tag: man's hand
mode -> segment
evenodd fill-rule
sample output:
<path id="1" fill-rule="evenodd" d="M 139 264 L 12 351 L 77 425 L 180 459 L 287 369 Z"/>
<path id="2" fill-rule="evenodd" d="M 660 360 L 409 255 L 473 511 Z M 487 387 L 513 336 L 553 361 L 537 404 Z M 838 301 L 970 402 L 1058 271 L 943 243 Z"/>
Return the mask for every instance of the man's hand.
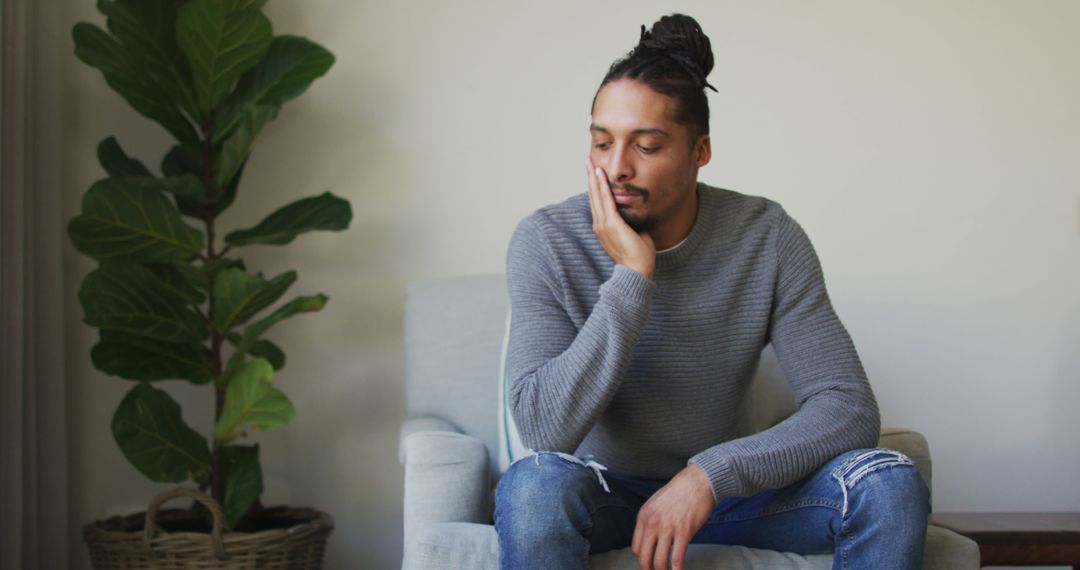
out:
<path id="1" fill-rule="evenodd" d="M 704 472 L 697 465 L 688 465 L 644 504 L 638 514 L 631 547 L 642 570 L 667 570 L 670 556 L 673 570 L 682 570 L 689 542 L 706 521 L 715 506 L 710 483 Z"/>
<path id="2" fill-rule="evenodd" d="M 637 233 L 624 221 L 618 212 L 605 172 L 601 168 L 595 167 L 589 157 L 587 164 L 589 187 L 588 195 L 592 214 L 594 232 L 597 236 L 603 248 L 616 263 L 624 265 L 639 273 L 648 279 L 652 279 L 656 255 L 656 248 L 651 236 L 646 233 Z"/>

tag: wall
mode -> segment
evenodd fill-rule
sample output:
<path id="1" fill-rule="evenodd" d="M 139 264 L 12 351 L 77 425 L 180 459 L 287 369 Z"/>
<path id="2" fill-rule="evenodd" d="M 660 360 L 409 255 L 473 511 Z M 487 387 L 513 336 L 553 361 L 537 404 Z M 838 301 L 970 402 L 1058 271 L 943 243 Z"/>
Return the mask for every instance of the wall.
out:
<path id="1" fill-rule="evenodd" d="M 275 0 L 265 7 L 278 32 L 306 35 L 330 48 L 339 60 L 329 74 L 287 107 L 257 142 L 238 201 L 221 223 L 228 228 L 249 226 L 287 201 L 328 190 L 351 200 L 356 217 L 346 233 L 307 235 L 285 248 L 249 247 L 249 267 L 270 273 L 299 269 L 298 293 L 325 292 L 332 298 L 326 312 L 296 317 L 270 334 L 289 354 L 289 365 L 275 379 L 299 410 L 290 427 L 256 437 L 264 447 L 268 502 L 314 505 L 332 512 L 338 524 L 328 557 L 329 568 L 390 568 L 400 564 L 401 470 L 396 461 L 397 429 L 403 415 L 401 325 L 403 286 L 416 278 L 502 271 L 507 239 L 519 219 L 536 208 L 585 190 L 582 163 L 588 144 L 589 101 L 609 63 L 637 43 L 638 26 L 672 10 L 693 14 L 714 41 L 713 161 L 700 175 L 705 182 L 778 200 L 805 227 L 819 251 L 835 306 L 854 338 L 880 400 L 886 424 L 913 426 L 928 435 L 935 457 L 935 508 L 940 511 L 1080 510 L 1080 456 L 1075 451 L 1080 380 L 1080 105 L 1080 4 L 1064 1 L 844 1 L 678 1 L 659 11 L 655 3 L 359 2 L 340 0 Z M 96 335 L 83 324 L 74 293 L 91 264 L 69 247 L 66 255 L 70 431 L 73 489 L 72 559 L 84 557 L 77 526 L 97 517 L 142 509 L 156 489 L 127 465 L 110 438 L 108 420 L 129 384 L 94 371 L 87 357 Z M 150 164 L 157 164 L 168 143 L 162 131 L 128 109 L 98 75 L 71 56 L 65 69 L 63 170 L 67 218 L 77 214 L 80 194 L 102 174 L 94 159 L 94 144 L 109 134 Z M 209 426 L 209 394 L 178 384 L 170 387 L 192 425 Z M 101 21 L 88 2 L 67 1 L 67 27 L 79 20 Z"/>

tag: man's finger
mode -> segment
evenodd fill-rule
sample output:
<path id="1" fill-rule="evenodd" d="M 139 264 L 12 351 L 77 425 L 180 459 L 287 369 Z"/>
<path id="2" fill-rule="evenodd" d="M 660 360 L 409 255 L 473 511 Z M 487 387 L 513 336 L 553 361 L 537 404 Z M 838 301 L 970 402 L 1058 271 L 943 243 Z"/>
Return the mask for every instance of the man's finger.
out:
<path id="1" fill-rule="evenodd" d="M 685 557 L 688 547 L 688 541 L 686 537 L 679 535 L 677 535 L 672 546 L 671 556 L 672 570 L 684 570 L 685 566 Z"/>
<path id="2" fill-rule="evenodd" d="M 656 536 L 651 530 L 647 529 L 643 531 L 639 547 L 637 558 L 641 570 L 652 570 L 653 556 L 656 546 Z"/>
<path id="3" fill-rule="evenodd" d="M 639 512 L 636 521 L 631 545 L 631 549 L 637 560 L 639 567 L 643 570 L 647 570 L 651 564 L 651 557 L 652 549 L 650 539 L 652 538 L 650 534 L 647 525 L 643 522 L 641 510 Z"/>
<path id="4" fill-rule="evenodd" d="M 605 216 L 619 217 L 616 204 L 614 198 L 606 173 L 602 168 L 596 168 L 596 175 L 599 182 L 599 191 L 598 193 Z"/>
<path id="5" fill-rule="evenodd" d="M 653 560 L 654 570 L 668 570 L 668 565 L 672 542 L 672 538 L 668 535 L 661 535 L 657 543 Z"/>
<path id="6" fill-rule="evenodd" d="M 606 221 L 607 215 L 601 199 L 601 188 L 597 171 L 590 158 L 587 160 L 588 168 L 589 191 L 590 205 L 592 209 L 594 223 L 602 225 Z"/>
<path id="7" fill-rule="evenodd" d="M 591 159 L 587 159 L 586 169 L 588 185 L 587 197 L 588 197 L 593 224 L 596 226 L 599 220 L 598 216 L 600 207 L 597 197 L 597 192 L 594 168 L 592 165 Z"/>
<path id="8" fill-rule="evenodd" d="M 601 168 L 596 168 L 596 175 L 599 185 L 599 190 L 598 194 L 602 205 L 605 216 L 615 216 L 610 219 L 618 216 L 614 198 L 606 174 Z"/>

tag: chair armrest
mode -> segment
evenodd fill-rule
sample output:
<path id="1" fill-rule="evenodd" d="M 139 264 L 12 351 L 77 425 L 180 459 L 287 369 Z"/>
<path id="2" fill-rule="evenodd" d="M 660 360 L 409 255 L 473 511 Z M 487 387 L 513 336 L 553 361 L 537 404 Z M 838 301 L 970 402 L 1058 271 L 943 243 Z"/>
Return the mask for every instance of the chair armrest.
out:
<path id="1" fill-rule="evenodd" d="M 882 429 L 878 446 L 900 452 L 912 459 L 915 463 L 928 489 L 932 490 L 932 462 L 927 440 L 920 432 L 901 427 L 887 427 Z"/>
<path id="2" fill-rule="evenodd" d="M 415 433 L 426 431 L 441 432 L 462 433 L 459 429 L 449 422 L 441 418 L 429 416 L 429 417 L 410 418 L 403 422 L 399 434 L 399 461 L 403 466 L 407 463 L 405 441 L 407 437 Z"/>
<path id="3" fill-rule="evenodd" d="M 923 570 L 978 570 L 980 566 L 980 552 L 978 544 L 974 541 L 955 532 L 935 525 L 929 525 L 927 533 Z"/>
<path id="4" fill-rule="evenodd" d="M 455 431 L 420 429 L 424 427 L 449 426 L 445 421 L 433 419 L 422 424 L 419 420 L 410 420 L 403 425 L 400 457 L 404 466 L 404 535 L 406 551 L 411 547 L 413 536 L 430 525 L 445 522 L 465 522 L 485 524 L 489 522 L 488 488 L 489 484 L 489 461 L 487 447 L 478 439 Z"/>

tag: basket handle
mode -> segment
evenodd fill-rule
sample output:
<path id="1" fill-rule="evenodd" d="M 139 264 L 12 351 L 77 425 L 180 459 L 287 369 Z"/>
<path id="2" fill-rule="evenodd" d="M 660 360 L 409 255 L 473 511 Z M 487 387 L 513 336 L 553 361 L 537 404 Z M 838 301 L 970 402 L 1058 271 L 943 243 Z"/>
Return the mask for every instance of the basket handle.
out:
<path id="1" fill-rule="evenodd" d="M 211 532 L 211 540 L 215 556 L 220 560 L 228 559 L 223 542 L 223 530 L 225 526 L 225 517 L 219 504 L 210 496 L 196 489 L 188 487 L 177 487 L 163 492 L 153 498 L 146 512 L 144 527 L 144 544 L 148 551 L 153 552 L 152 542 L 155 532 L 158 528 L 155 521 L 159 510 L 168 501 L 182 497 L 189 497 L 200 503 L 210 511 L 213 521 Z"/>

